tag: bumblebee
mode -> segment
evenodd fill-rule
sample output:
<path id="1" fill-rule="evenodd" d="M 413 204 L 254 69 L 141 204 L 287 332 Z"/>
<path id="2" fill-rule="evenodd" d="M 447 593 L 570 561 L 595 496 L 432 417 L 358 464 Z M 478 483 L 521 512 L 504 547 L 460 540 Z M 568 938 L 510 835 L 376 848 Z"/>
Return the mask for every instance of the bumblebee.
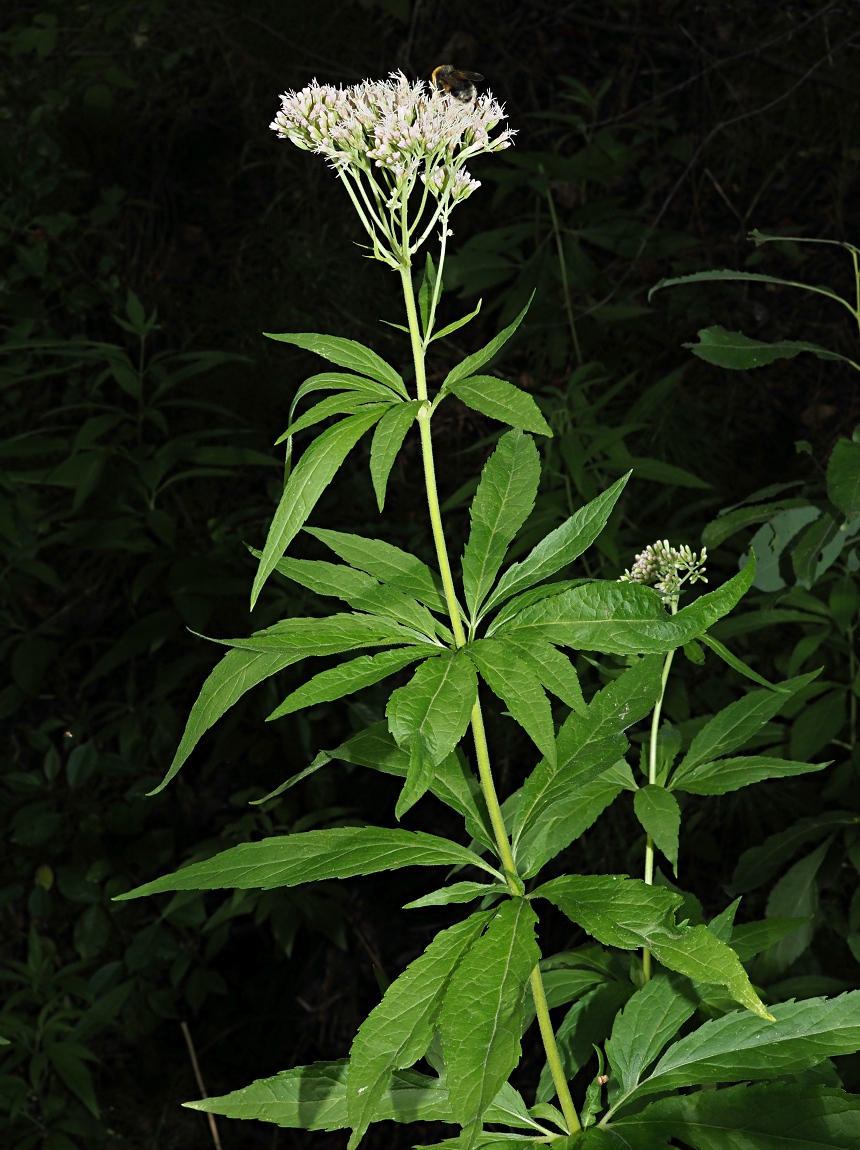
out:
<path id="1" fill-rule="evenodd" d="M 450 63 L 435 68 L 431 76 L 431 82 L 439 91 L 445 91 L 455 99 L 463 103 L 470 103 L 474 101 L 477 95 L 474 81 L 481 81 L 485 78 L 480 74 L 474 72 L 456 69 Z"/>

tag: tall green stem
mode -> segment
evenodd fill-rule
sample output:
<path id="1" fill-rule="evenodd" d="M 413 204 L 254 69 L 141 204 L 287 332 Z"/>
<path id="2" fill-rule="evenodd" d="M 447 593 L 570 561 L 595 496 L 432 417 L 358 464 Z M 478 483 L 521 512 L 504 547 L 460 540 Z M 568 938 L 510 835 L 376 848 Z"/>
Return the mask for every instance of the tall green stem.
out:
<path id="1" fill-rule="evenodd" d="M 676 651 L 671 650 L 665 656 L 661 679 L 661 690 L 653 711 L 650 732 L 648 782 L 652 785 L 656 784 L 657 778 L 659 728 L 662 709 L 668 678 Z M 644 881 L 649 885 L 653 885 L 655 858 L 654 844 L 650 833 L 646 838 Z M 652 972 L 651 950 L 646 947 L 643 951 L 643 975 L 646 982 L 650 980 Z M 674 597 L 670 602 L 670 610 L 673 615 L 678 611 L 678 598 Z"/>
<path id="2" fill-rule="evenodd" d="M 564 302 L 577 363 L 581 368 L 583 361 L 571 304 L 562 236 L 552 195 L 552 191 L 548 187 L 546 195 L 557 249 Z"/>
<path id="3" fill-rule="evenodd" d="M 427 395 L 424 349 L 414 297 L 410 268 L 401 266 L 401 275 L 416 376 L 416 398 L 423 403 L 418 414 L 426 493 L 432 533 L 447 607 L 456 646 L 461 648 L 467 642 L 455 589 L 443 531 L 436 481 L 430 425 L 431 409 Z M 508 884 L 512 894 L 520 895 L 522 890 L 493 778 L 480 702 L 476 699 L 470 716 L 480 780 L 492 827 L 499 857 L 508 875 Z M 529 978 L 542 1040 L 561 1108 L 571 1135 L 581 1130 L 581 1125 L 572 1099 L 554 1034 L 539 965 L 534 967 Z M 441 280 L 442 260 L 436 273 Z"/>

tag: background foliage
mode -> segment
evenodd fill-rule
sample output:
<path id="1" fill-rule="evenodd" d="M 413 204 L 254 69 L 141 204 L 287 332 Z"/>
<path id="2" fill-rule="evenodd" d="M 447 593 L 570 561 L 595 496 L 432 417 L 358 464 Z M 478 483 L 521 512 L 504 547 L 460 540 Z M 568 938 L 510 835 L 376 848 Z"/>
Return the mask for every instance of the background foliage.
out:
<path id="1" fill-rule="evenodd" d="M 777 576 L 720 635 L 740 649 L 754 635 L 760 673 L 778 678 L 825 666 L 788 721 L 796 755 L 836 760 L 824 777 L 761 784 L 739 797 L 690 799 L 679 868 L 710 914 L 744 890 L 743 916 L 816 914 L 812 927 L 774 962 L 812 994 L 858 985 L 860 919 L 854 639 L 857 597 L 849 550 L 820 575 L 804 566 L 800 533 L 778 546 L 774 514 L 834 514 L 823 473 L 833 445 L 859 422 L 858 391 L 849 368 L 803 356 L 754 373 L 729 372 L 692 359 L 678 346 L 714 320 L 762 339 L 811 339 L 850 356 L 857 336 L 826 301 L 754 285 L 683 288 L 645 299 L 657 279 L 706 267 L 743 267 L 850 289 L 850 266 L 837 253 L 789 242 L 758 250 L 745 240 L 749 228 L 856 241 L 859 155 L 856 4 L 493 2 L 279 3 L 94 3 L 12 4 L 2 16 L 2 186 L 0 530 L 2 553 L 2 924 L 0 1033 L 13 1040 L 0 1066 L 3 1140 L 16 1146 L 193 1146 L 209 1136 L 203 1119 L 175 1105 L 197 1094 L 179 1024 L 189 1022 L 212 1094 L 300 1062 L 340 1056 L 383 986 L 446 920 L 437 908 L 415 912 L 410 932 L 391 928 L 393 912 L 412 895 L 408 878 L 352 880 L 345 898 L 326 888 L 111 904 L 111 896 L 185 861 L 278 830 L 392 821 L 396 787 L 332 764 L 270 804 L 248 806 L 347 732 L 342 709 L 322 707 L 263 726 L 279 696 L 267 687 L 252 694 L 203 743 L 181 778 L 156 798 L 145 798 L 170 761 L 187 710 L 216 653 L 188 631 L 235 635 L 284 614 L 324 609 L 290 584 L 270 585 L 250 620 L 246 604 L 254 564 L 244 544 L 260 546 L 279 491 L 281 462 L 272 446 L 312 357 L 263 340 L 260 331 L 329 330 L 363 339 L 406 368 L 406 341 L 376 318 L 397 311 L 397 283 L 356 258 L 352 211 L 320 161 L 279 144 L 267 129 L 280 91 L 318 77 L 347 83 L 397 67 L 422 76 L 443 59 L 484 72 L 520 134 L 515 149 L 483 165 L 484 188 L 460 212 L 445 287 L 483 310 L 456 346 L 439 345 L 439 372 L 514 316 L 534 289 L 535 303 L 507 362 L 553 423 L 536 511 L 519 536 L 520 550 L 633 465 L 628 495 L 602 542 L 600 574 L 613 578 L 655 536 L 695 544 L 705 527 L 714 576 L 731 574 L 756 531 L 769 530 Z M 386 537 L 426 554 L 416 449 L 407 442 L 381 526 L 363 458 L 356 458 L 317 511 L 316 524 Z M 454 405 L 437 436 L 447 509 L 463 509 L 499 428 Z M 742 694 L 742 681 L 707 664 L 676 675 L 665 712 L 686 739 L 696 720 Z M 642 847 L 631 804 L 621 804 L 573 850 L 580 869 L 624 870 Z M 513 781 L 522 747 L 510 722 L 489 717 L 501 782 Z M 721 539 L 715 513 L 757 492 L 756 515 Z M 382 716 L 372 688 L 349 709 L 354 729 Z M 271 1130 L 224 1130 L 225 1145 L 274 1145 Z M 445 829 L 442 805 L 408 816 L 418 829 Z M 767 867 L 741 851 L 783 833 Z M 301 682 L 301 667 L 282 673 L 285 690 Z M 559 916 L 557 946 L 572 937 Z M 592 667 L 593 687 L 613 669 Z"/>

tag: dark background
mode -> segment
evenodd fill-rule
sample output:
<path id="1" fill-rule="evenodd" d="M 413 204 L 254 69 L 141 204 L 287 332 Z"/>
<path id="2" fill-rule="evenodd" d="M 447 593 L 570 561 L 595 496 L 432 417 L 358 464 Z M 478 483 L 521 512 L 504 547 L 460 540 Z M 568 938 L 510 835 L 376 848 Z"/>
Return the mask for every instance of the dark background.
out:
<path id="1" fill-rule="evenodd" d="M 309 763 L 318 750 L 380 715 L 383 693 L 265 725 L 263 718 L 304 673 L 295 667 L 250 695 L 205 739 L 179 779 L 155 799 L 144 798 L 169 764 L 189 707 L 217 652 L 190 631 L 236 636 L 286 614 L 322 613 L 327 606 L 285 583 L 272 583 L 251 617 L 246 606 L 254 560 L 279 494 L 279 454 L 270 445 L 285 427 L 291 395 L 319 361 L 261 337 L 261 331 L 316 331 L 356 337 L 408 371 L 406 340 L 379 319 L 403 320 L 398 278 L 364 258 L 351 207 L 325 164 L 268 131 L 281 91 L 318 79 L 344 85 L 399 69 L 421 78 L 443 61 L 482 72 L 518 133 L 515 149 L 474 165 L 484 185 L 456 214 L 443 317 L 454 318 L 483 297 L 481 316 L 438 349 L 433 380 L 536 298 L 504 367 L 554 419 L 541 502 L 520 547 L 642 459 L 592 570 L 612 579 L 656 536 L 694 545 L 716 511 L 773 482 L 816 482 L 833 443 L 856 425 L 860 398 L 852 369 L 805 356 L 755 373 L 731 373 L 702 365 L 680 346 L 712 322 L 764 339 L 809 339 L 850 355 L 857 339 L 846 314 L 819 297 L 734 284 L 681 289 L 646 300 L 659 277 L 710 267 L 745 267 L 853 291 L 851 263 L 842 250 L 786 243 L 755 251 L 748 230 L 857 241 L 860 158 L 860 6 L 853 2 L 786 4 L 527 0 L 186 3 L 8 3 L 0 25 L 0 200 L 3 436 L 0 459 L 2 787 L 0 791 L 0 959 L 8 1001 L 0 1031 L 15 1040 L 0 1073 L 5 1145 L 65 1150 L 71 1146 L 188 1147 L 208 1144 L 205 1120 L 177 1106 L 197 1094 L 179 1023 L 188 1021 L 211 1095 L 298 1063 L 343 1056 L 382 979 L 394 977 L 449 917 L 397 909 L 427 887 L 413 872 L 294 892 L 111 904 L 111 896 L 186 860 L 259 835 L 364 819 L 393 825 L 393 781 L 333 766 L 263 809 L 246 805 Z M 703 806 L 682 849 L 682 879 L 713 913 L 728 903 L 723 887 L 741 850 L 807 810 L 816 785 L 766 787 L 762 798 Z M 375 535 L 428 554 L 416 443 L 409 438 L 394 473 L 384 518 L 378 517 L 360 447 L 314 514 L 313 523 Z M 468 498 L 499 427 L 452 403 L 436 419 L 438 465 L 454 548 L 463 536 Z M 561 860 L 580 869 L 639 870 L 642 843 L 627 803 Z M 341 1146 L 345 1138 L 221 1121 L 225 1146 Z M 505 718 L 493 717 L 490 732 L 503 791 L 514 789 L 530 751 Z M 458 834 L 445 809 L 427 799 L 406 825 Z M 367 1145 L 408 1145 L 443 1135 L 378 1127 Z M 158 393 L 190 352 L 225 353 Z M 559 237 L 582 365 L 571 342 L 559 256 Z M 570 929 L 550 919 L 544 949 L 570 944 Z M 713 579 L 735 570 L 738 548 L 714 556 Z M 138 308 L 158 314 L 141 356 Z M 87 1109 L 82 1067 L 89 1066 L 101 1116 Z M 542 1060 L 528 1044 L 521 1082 L 534 1081 Z M 795 641 L 770 635 L 768 658 Z M 851 960 L 822 941 L 834 969 Z"/>

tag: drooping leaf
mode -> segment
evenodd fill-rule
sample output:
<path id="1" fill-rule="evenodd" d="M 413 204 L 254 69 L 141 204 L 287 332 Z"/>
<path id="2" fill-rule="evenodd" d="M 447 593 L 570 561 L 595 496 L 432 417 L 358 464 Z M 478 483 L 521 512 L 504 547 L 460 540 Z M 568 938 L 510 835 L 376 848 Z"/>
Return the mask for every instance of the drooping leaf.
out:
<path id="1" fill-rule="evenodd" d="M 826 811 L 819 815 L 799 820 L 792 826 L 771 836 L 760 845 L 749 849 L 742 854 L 728 888 L 729 893 L 734 895 L 748 892 L 768 882 L 796 853 L 805 843 L 815 841 L 842 827 L 860 824 L 860 813 L 844 811 Z"/>
<path id="2" fill-rule="evenodd" d="M 753 339 L 738 332 L 730 332 L 718 325 L 698 331 L 699 343 L 683 344 L 699 358 L 709 363 L 728 369 L 743 370 L 769 365 L 779 359 L 790 359 L 802 352 L 810 352 L 822 360 L 850 362 L 846 357 L 815 344 L 804 341 L 781 341 L 770 343 Z"/>
<path id="3" fill-rule="evenodd" d="M 372 539 L 326 529 L 309 529 L 308 532 L 327 546 L 348 564 L 365 572 L 384 583 L 400 589 L 434 610 L 445 611 L 446 607 L 441 594 L 439 577 L 425 564 L 415 556 L 382 540 Z"/>
<path id="4" fill-rule="evenodd" d="M 244 889 L 268 889 L 291 886 L 322 879 L 343 878 L 412 866 L 457 865 L 475 865 L 497 877 L 497 872 L 477 855 L 453 842 L 431 835 L 399 829 L 342 827 L 274 837 L 258 842 L 241 844 L 202 862 L 193 863 L 174 873 L 154 880 L 117 897 L 118 901 L 175 890 Z"/>
<path id="5" fill-rule="evenodd" d="M 375 656 L 362 656 L 316 675 L 294 691 L 266 718 L 268 722 L 299 710 L 341 698 L 382 680 L 420 658 L 426 657 L 422 650 L 414 648 L 385 651 Z"/>
<path id="6" fill-rule="evenodd" d="M 522 430 L 551 437 L 553 433 L 532 396 L 509 382 L 493 376 L 477 375 L 456 381 L 447 387 L 447 391 L 453 393 L 468 407 L 484 415 Z"/>
<path id="7" fill-rule="evenodd" d="M 735 1000 L 758 1017 L 770 1019 L 770 1014 L 753 988 L 748 976 L 735 952 L 704 925 L 683 929 L 674 938 L 671 932 L 665 937 L 657 936 L 651 948 L 654 955 L 663 965 L 696 981 L 723 986 Z"/>
<path id="8" fill-rule="evenodd" d="M 828 288 L 780 278 L 761 273 L 740 271 L 729 269 L 713 269 L 670 278 L 662 279 L 649 290 L 648 300 L 658 291 L 677 284 L 688 283 L 722 281 L 755 282 L 796 287 L 828 296 L 834 300 L 844 304 L 845 302 L 839 295 Z"/>
<path id="9" fill-rule="evenodd" d="M 860 992 L 854 991 L 828 1001 L 820 998 L 778 1004 L 773 1007 L 774 1022 L 759 1018 L 748 1012 L 736 1012 L 708 1022 L 670 1046 L 651 1072 L 639 1085 L 632 1097 L 695 1085 L 775 1078 L 788 1074 L 796 1074 L 816 1065 L 826 1058 L 854 1052 L 860 1047 Z"/>
<path id="10" fill-rule="evenodd" d="M 268 338 L 293 345 L 315 353 L 340 366 L 370 377 L 389 387 L 405 399 L 409 398 L 405 385 L 400 375 L 373 351 L 358 342 L 344 338 L 313 333 L 287 333 L 283 334 L 263 333 Z"/>
<path id="11" fill-rule="evenodd" d="M 219 662 L 204 683 L 190 713 L 181 741 L 165 778 L 149 795 L 157 794 L 175 777 L 205 732 L 240 698 L 251 688 L 302 658 L 302 654 L 285 651 L 275 652 L 255 652 L 237 649 L 229 652 Z"/>
<path id="12" fill-rule="evenodd" d="M 454 883 L 427 894 L 404 905 L 403 909 L 418 909 L 430 906 L 435 906 L 467 903 L 492 893 L 499 894 L 510 893 L 507 885 L 463 881 Z"/>
<path id="13" fill-rule="evenodd" d="M 539 958 L 539 951 L 534 937 L 536 917 L 530 903 L 523 899 L 510 899 L 499 908 L 484 935 L 472 947 L 457 969 L 449 985 L 440 1017 L 440 1029 L 445 1053 L 451 1108 L 459 1124 L 464 1127 L 465 1147 L 478 1132 L 482 1116 L 519 1061 L 521 1050 L 522 1021 L 526 983 Z"/>
<path id="14" fill-rule="evenodd" d="M 680 781 L 674 778 L 670 781 L 670 787 L 687 793 L 705 795 L 717 795 L 726 793 L 768 778 L 790 777 L 825 769 L 831 762 L 807 763 L 765 756 L 745 756 L 723 759 L 716 762 L 698 764 L 682 776 Z"/>
<path id="15" fill-rule="evenodd" d="M 371 443 L 370 473 L 380 513 L 384 507 L 388 478 L 406 434 L 414 421 L 421 404 L 418 400 L 396 405 L 384 414 L 377 425 Z"/>
<path id="16" fill-rule="evenodd" d="M 606 1045 L 606 1053 L 619 1093 L 631 1093 L 644 1073 L 682 1026 L 695 1013 L 698 1003 L 689 984 L 676 976 L 660 972 L 633 995 L 615 1020 L 610 1039 Z"/>
<path id="17" fill-rule="evenodd" d="M 443 392 L 449 389 L 452 384 L 474 374 L 492 359 L 516 331 L 526 314 L 529 305 L 526 305 L 513 322 L 489 342 L 483 349 L 468 356 L 448 373 L 442 387 Z"/>
<path id="18" fill-rule="evenodd" d="M 361 391 L 353 390 L 334 395 L 319 402 L 288 427 L 286 431 L 275 442 L 275 446 L 308 428 L 334 416 L 344 414 L 357 414 L 371 403 L 375 406 L 378 401 L 372 400 Z M 390 402 L 381 407 L 381 413 L 390 410 Z"/>
<path id="19" fill-rule="evenodd" d="M 254 606 L 266 580 L 292 540 L 304 524 L 322 493 L 331 481 L 348 454 L 364 433 L 378 421 L 384 409 L 380 406 L 369 413 L 347 417 L 325 431 L 308 447 L 289 477 L 268 533 L 252 590 L 251 605 Z"/>
<path id="20" fill-rule="evenodd" d="M 629 478 L 629 472 L 600 495 L 580 509 L 537 544 L 525 559 L 512 565 L 504 574 L 485 605 L 485 613 L 514 595 L 550 577 L 580 556 L 594 541 L 602 531 Z"/>
<path id="21" fill-rule="evenodd" d="M 637 790 L 634 795 L 634 811 L 639 822 L 656 846 L 668 858 L 677 876 L 677 867 L 681 813 L 677 801 L 673 795 L 663 787 L 653 784 L 649 784 Z"/>
<path id="22" fill-rule="evenodd" d="M 513 647 L 494 639 L 483 639 L 467 645 L 465 652 L 472 661 L 491 690 L 506 704 L 511 716 L 526 730 L 552 767 L 556 764 L 555 732 L 550 704 L 538 678 Z"/>
<path id="23" fill-rule="evenodd" d="M 271 1122 L 286 1128 L 330 1131 L 349 1126 L 347 1104 L 349 1061 L 344 1059 L 336 1062 L 320 1062 L 286 1071 L 267 1079 L 262 1079 L 222 1097 L 210 1098 L 184 1104 L 187 1108 L 237 1119 L 247 1119 Z M 374 1121 L 391 1120 L 404 1123 L 419 1121 L 452 1121 L 446 1088 L 439 1080 L 412 1070 L 394 1071 L 390 1086 L 378 1103 L 374 1115 Z"/>
<path id="24" fill-rule="evenodd" d="M 469 610 L 476 616 L 484 599 L 489 593 L 510 544 L 532 510 L 540 477 L 540 457 L 531 437 L 520 431 L 512 431 L 503 436 L 483 469 L 480 482 L 470 508 L 471 527 L 462 562 L 464 591 Z"/>
<path id="25" fill-rule="evenodd" d="M 634 1116 L 623 1118 L 608 1128 L 619 1136 L 618 1149 L 649 1150 L 653 1144 L 666 1145 L 673 1138 L 698 1150 L 853 1150 L 860 1142 L 860 1098 L 832 1087 L 802 1083 L 751 1086 L 743 1085 L 715 1091 L 700 1091 L 656 1101 Z"/>
<path id="26" fill-rule="evenodd" d="M 308 394 L 325 390 L 351 390 L 363 393 L 368 401 L 392 402 L 394 397 L 390 388 L 382 383 L 356 375 L 341 373 L 325 372 L 307 378 L 298 389 L 291 403 L 290 414 L 291 419 L 299 402 Z"/>
<path id="27" fill-rule="evenodd" d="M 350 1068 L 347 1086 L 348 1117 L 352 1131 L 347 1150 L 354 1150 L 375 1117 L 378 1106 L 390 1084 L 393 1071 L 408 1068 L 424 1055 L 431 1041 L 444 995 L 454 971 L 492 916 L 492 911 L 471 915 L 464 921 L 439 933 L 419 958 L 415 959 L 387 989 L 382 1000 L 371 1012 L 359 1028 L 350 1051 Z"/>
<path id="28" fill-rule="evenodd" d="M 472 664 L 464 652 L 447 652 L 439 657 L 421 664 L 410 682 L 392 693 L 386 708 L 390 731 L 398 745 L 410 753 L 410 765 L 403 791 L 397 805 L 396 816 L 401 817 L 425 792 L 431 784 L 435 766 L 452 753 L 466 731 L 477 695 L 477 678 Z"/>
<path id="29" fill-rule="evenodd" d="M 628 981 L 613 981 L 595 987 L 577 1001 L 566 1014 L 556 1033 L 556 1042 L 566 1077 L 571 1080 L 593 1056 L 595 1046 L 603 1043 L 610 1035 L 616 1015 L 634 992 L 634 986 Z M 536 1095 L 538 1102 L 549 1102 L 557 1092 L 547 1063 L 542 1070 Z"/>
<path id="30" fill-rule="evenodd" d="M 708 762 L 743 745 L 785 706 L 792 696 L 816 678 L 820 670 L 781 683 L 778 690 L 755 690 L 725 707 L 696 734 L 687 753 L 675 772 L 673 785 L 681 787 L 681 781 L 697 765 Z"/>

